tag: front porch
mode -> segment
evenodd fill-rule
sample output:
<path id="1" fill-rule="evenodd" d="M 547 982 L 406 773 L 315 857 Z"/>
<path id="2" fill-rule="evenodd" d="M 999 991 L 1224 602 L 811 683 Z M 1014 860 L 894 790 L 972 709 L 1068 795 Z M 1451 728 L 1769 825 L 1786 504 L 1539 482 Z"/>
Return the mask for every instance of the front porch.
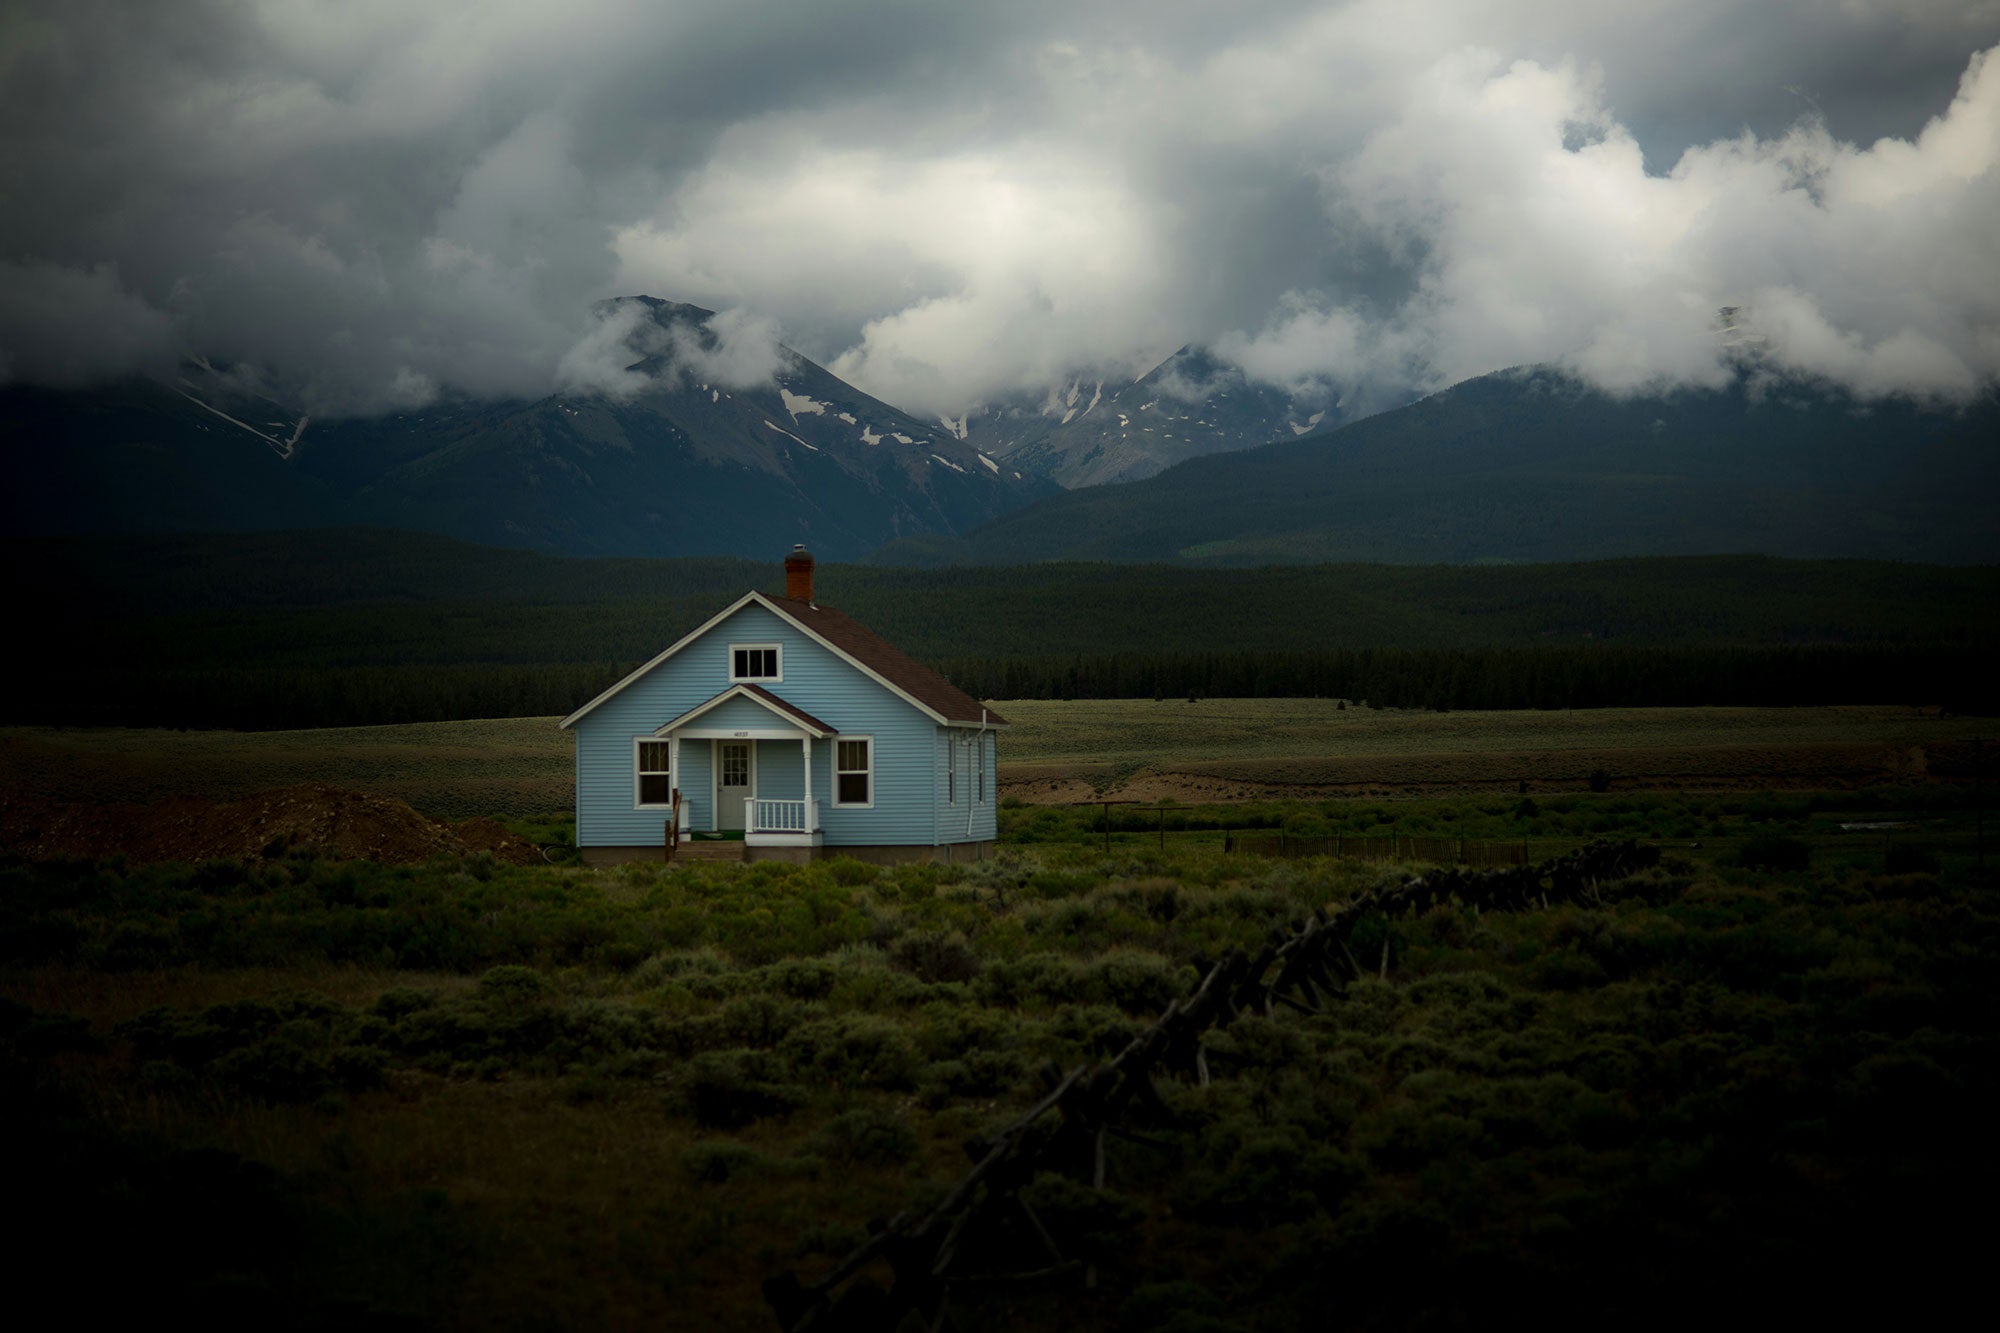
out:
<path id="1" fill-rule="evenodd" d="M 745 800 L 745 823 L 743 838 L 746 847 L 819 847 L 822 842 L 818 801 L 809 796 L 802 799 L 772 799 L 752 797 Z M 811 784 L 810 763 L 805 764 L 805 786 L 809 792 Z"/>
<path id="2" fill-rule="evenodd" d="M 814 792 L 814 742 L 832 740 L 836 729 L 759 687 L 741 683 L 656 729 L 654 737 L 670 744 L 670 768 L 677 790 L 686 784 L 682 843 L 718 837 L 739 841 L 746 859 L 810 857 L 823 845 L 820 802 Z"/>

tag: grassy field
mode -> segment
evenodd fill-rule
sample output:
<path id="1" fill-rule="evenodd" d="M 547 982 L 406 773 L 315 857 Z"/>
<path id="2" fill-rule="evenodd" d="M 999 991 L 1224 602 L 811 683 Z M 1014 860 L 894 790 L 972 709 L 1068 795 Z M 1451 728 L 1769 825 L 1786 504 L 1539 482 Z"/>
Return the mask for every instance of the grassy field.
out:
<path id="1" fill-rule="evenodd" d="M 966 1286 L 952 1308 L 965 1333 L 1022 1328 L 1234 1330 L 1477 1325 L 1530 1305 L 1554 1325 L 1685 1323 L 1707 1311 L 1936 1314 L 1980 1268 L 1944 1204 L 2000 1184 L 1984 1116 L 2000 1088 L 1999 915 L 1977 832 L 1982 792 L 1953 780 L 1978 723 L 1883 709 L 1437 714 L 1222 699 L 1197 703 L 1009 703 L 1001 855 L 977 866 L 508 867 L 479 856 L 395 867 L 293 854 L 250 864 L 0 863 L 0 1110 L 18 1128 L 4 1162 L 13 1199 L 38 1225 L 13 1257 L 90 1324 L 140 1316 L 231 1327 L 775 1328 L 758 1286 L 775 1272 L 824 1273 L 880 1218 L 939 1197 L 966 1167 L 964 1145 L 1037 1101 L 1049 1075 L 1114 1052 L 1223 953 L 1423 867 L 1357 859 L 1265 859 L 1224 851 L 1231 832 L 1506 841 L 1546 858 L 1603 835 L 1651 840 L 1666 861 L 1578 906 L 1483 913 L 1457 905 L 1367 925 L 1367 974 L 1323 1013 L 1247 1014 L 1213 1035 L 1211 1084 L 1169 1082 L 1150 1143 L 1113 1142 L 1104 1192 L 1056 1171 L 1030 1186 L 1039 1216 L 1096 1285 Z M 398 796 L 437 816 L 549 814 L 570 804 L 570 742 L 546 719 L 250 734 L 24 729 L 0 732 L 0 779 L 12 793 L 81 800 L 224 796 L 309 780 Z M 1176 794 L 1175 805 L 1065 806 L 1099 792 Z M 1611 770 L 1609 791 L 1579 790 L 1592 764 Z"/>
<path id="2" fill-rule="evenodd" d="M 1339 708 L 1333 700 L 1214 700 L 1198 701 L 1002 701 L 996 705 L 1014 724 L 1001 739 L 1003 796 L 1032 801 L 1078 800 L 1102 793 L 1146 800 L 1225 801 L 1339 790 L 1383 794 L 1513 789 L 1525 779 L 1537 790 L 1582 788 L 1593 769 L 1605 768 L 1620 788 L 1832 787 L 1971 777 L 1970 739 L 1992 732 L 1991 723 L 1894 707 L 1433 712 Z M 567 810 L 573 798 L 571 741 L 551 717 L 286 732 L 228 732 L 29 728 L 0 728 L 0 782 L 18 792 L 69 801 L 154 800 L 174 795 L 231 798 L 307 780 L 397 797 L 437 817 L 520 816 Z"/>
<path id="3" fill-rule="evenodd" d="M 290 731 L 249 732 L 84 728 L 0 728 L 0 782 L 19 792 L 65 801 L 153 801 L 176 795 L 230 800 L 253 792 L 305 782 L 319 782 L 400 799 L 437 818 L 460 819 L 481 815 L 515 817 L 569 809 L 574 799 L 572 743 L 553 717 Z"/>
<path id="4" fill-rule="evenodd" d="M 1120 1048 L 1219 955 L 1410 869 L 1326 860 L 1295 862 L 1071 842 L 1026 847 L 974 867 L 752 866 L 586 871 L 441 860 L 410 868 L 292 858 L 255 866 L 0 865 L 0 1107 L 8 1112 L 10 1198 L 38 1224 L 13 1250 L 27 1290 L 57 1292 L 86 1324 L 136 1316 L 232 1327 L 772 1329 L 758 1284 L 783 1269 L 816 1278 L 867 1235 L 867 1222 L 938 1198 L 968 1164 L 962 1145 L 1035 1102 L 1047 1077 Z M 1166 1113 L 1139 1142 L 1112 1141 L 1104 1191 L 1052 1171 L 1029 1194 L 1061 1249 L 1095 1265 L 1095 1283 L 969 1284 L 953 1297 L 959 1328 L 1256 1330 L 1477 1325 L 1526 1307 L 1553 1325 L 1677 1323 L 1723 1305 L 1748 1317 L 1936 1317 L 1970 1294 L 1981 1235 L 1945 1204 L 2000 1185 L 1985 1112 L 1999 1086 L 1991 973 L 2000 955 L 1992 879 L 1959 850 L 1806 837 L 1817 815 L 1805 799 L 1782 798 L 1731 814 L 1758 842 L 1684 852 L 1578 906 L 1479 913 L 1455 904 L 1366 926 L 1367 975 L 1322 1013 L 1248 1013 L 1211 1036 L 1212 1083 L 1162 1081 Z M 1584 797 L 1559 815 L 1611 814 L 1619 797 Z"/>
<path id="5" fill-rule="evenodd" d="M 1692 708 L 1432 712 L 1341 707 L 1338 701 L 1311 699 L 1215 699 L 1197 701 L 1006 701 L 997 705 L 1013 724 L 1003 739 L 1008 762 L 1086 761 L 1173 764 L 1231 759 L 1467 753 L 1526 753 L 1672 747 L 1785 746 L 1833 742 L 1904 745 L 1968 739 L 1994 730 L 1982 719 L 1928 717 L 1911 708 L 1880 706 L 1829 708 Z"/>

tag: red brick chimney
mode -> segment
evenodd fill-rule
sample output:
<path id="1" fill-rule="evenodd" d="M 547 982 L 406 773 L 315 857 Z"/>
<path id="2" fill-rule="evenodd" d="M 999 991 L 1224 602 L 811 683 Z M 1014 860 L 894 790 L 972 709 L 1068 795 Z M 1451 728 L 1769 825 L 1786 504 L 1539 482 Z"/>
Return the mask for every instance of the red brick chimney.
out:
<path id="1" fill-rule="evenodd" d="M 788 599 L 812 604 L 813 600 L 813 576 L 815 563 L 814 558 L 803 544 L 797 544 L 785 558 L 786 595 Z"/>

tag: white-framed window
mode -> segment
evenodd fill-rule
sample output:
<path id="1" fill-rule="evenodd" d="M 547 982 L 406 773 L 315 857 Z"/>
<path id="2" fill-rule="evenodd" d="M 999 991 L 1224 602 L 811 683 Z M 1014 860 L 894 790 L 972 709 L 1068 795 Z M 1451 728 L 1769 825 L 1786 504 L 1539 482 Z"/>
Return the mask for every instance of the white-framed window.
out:
<path id="1" fill-rule="evenodd" d="M 782 644 L 730 644 L 730 683 L 782 681 Z"/>
<path id="2" fill-rule="evenodd" d="M 873 739 L 869 736 L 838 736 L 834 743 L 833 806 L 847 808 L 873 806 Z"/>
<path id="3" fill-rule="evenodd" d="M 972 755 L 972 762 L 974 778 L 974 805 L 983 803 L 985 799 L 984 771 L 985 773 L 984 755 L 985 743 L 982 735 L 976 740 Z"/>
<path id="4" fill-rule="evenodd" d="M 673 787 L 671 768 L 671 743 L 667 740 L 634 738 L 635 808 L 670 808 Z"/>
<path id="5" fill-rule="evenodd" d="M 948 805 L 956 805 L 958 792 L 957 771 L 958 744 L 952 734 L 946 731 L 947 784 L 946 799 Z"/>

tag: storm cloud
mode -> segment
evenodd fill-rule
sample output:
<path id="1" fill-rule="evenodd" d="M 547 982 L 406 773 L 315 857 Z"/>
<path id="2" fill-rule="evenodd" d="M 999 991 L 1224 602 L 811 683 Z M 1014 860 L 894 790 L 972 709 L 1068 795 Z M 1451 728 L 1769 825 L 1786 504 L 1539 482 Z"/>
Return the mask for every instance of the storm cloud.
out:
<path id="1" fill-rule="evenodd" d="M 725 311 L 718 380 L 768 373 L 777 336 L 874 393 L 913 411 L 950 414 L 1087 375 L 1141 371 L 1183 342 L 1201 342 L 1271 384 L 1381 401 L 1510 364 L 1555 360 L 1612 389 L 1712 380 L 1721 373 L 1716 308 L 1737 305 L 1773 365 L 1870 394 L 1960 400 L 2000 377 L 2000 54 L 2000 4 L 1987 0 L 1647 0 L 1606 9 L 1577 0 L 1403 0 L 1399 3 L 641 3 L 637 0 L 441 4 L 49 1 L 0 9 L 0 378 L 73 386 L 195 355 L 259 365 L 318 412 L 373 412 L 448 396 L 526 396 L 562 387 L 627 393 L 636 323 L 595 303 L 639 291 Z"/>

